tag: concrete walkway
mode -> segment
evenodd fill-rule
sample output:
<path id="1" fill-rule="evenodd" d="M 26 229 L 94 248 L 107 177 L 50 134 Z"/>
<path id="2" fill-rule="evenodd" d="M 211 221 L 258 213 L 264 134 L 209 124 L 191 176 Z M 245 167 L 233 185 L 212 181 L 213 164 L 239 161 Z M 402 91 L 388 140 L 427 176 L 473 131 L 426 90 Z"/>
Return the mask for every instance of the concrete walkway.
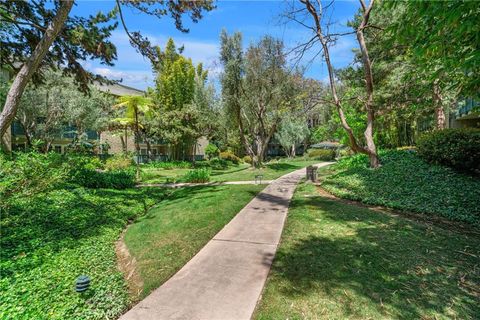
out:
<path id="1" fill-rule="evenodd" d="M 192 186 L 207 186 L 230 185 L 241 185 L 264 184 L 269 184 L 276 180 L 260 180 L 256 181 L 232 181 L 218 182 L 196 183 L 146 183 L 138 184 L 137 187 L 157 187 L 176 188 Z"/>
<path id="2" fill-rule="evenodd" d="M 269 272 L 280 239 L 290 200 L 300 179 L 306 175 L 304 168 L 283 176 L 272 182 L 247 205 L 175 275 L 120 318 L 121 320 L 180 319 L 215 320 L 234 320 L 251 318 Z M 317 166 L 324 166 L 330 163 L 322 163 Z"/>

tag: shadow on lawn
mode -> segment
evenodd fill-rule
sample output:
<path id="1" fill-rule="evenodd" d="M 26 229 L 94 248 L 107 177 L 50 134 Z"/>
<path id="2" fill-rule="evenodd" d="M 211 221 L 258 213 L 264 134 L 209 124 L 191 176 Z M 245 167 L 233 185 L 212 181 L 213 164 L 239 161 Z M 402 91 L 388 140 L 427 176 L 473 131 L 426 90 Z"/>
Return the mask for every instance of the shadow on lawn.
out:
<path id="1" fill-rule="evenodd" d="M 322 224 L 316 232 L 308 232 L 306 238 L 287 232 L 286 238 L 299 239 L 296 241 L 290 240 L 278 250 L 273 267 L 276 276 L 287 281 L 291 284 L 280 288 L 281 292 L 288 296 L 318 294 L 319 289 L 323 298 L 334 299 L 345 317 L 363 317 L 351 306 L 356 304 L 357 309 L 361 309 L 365 300 L 369 301 L 378 312 L 390 318 L 420 319 L 431 313 L 437 313 L 448 318 L 472 319 L 480 314 L 479 296 L 480 273 L 478 267 L 478 248 L 480 241 L 434 227 L 421 226 L 405 219 L 381 214 L 323 198 L 317 197 L 293 201 L 293 207 L 298 211 L 300 206 L 307 210 L 318 210 L 316 214 L 294 211 L 299 214 L 297 223 Z M 466 249 L 474 253 L 463 253 Z M 346 291 L 353 292 L 348 297 Z"/>
<path id="2" fill-rule="evenodd" d="M 293 170 L 294 169 L 301 168 L 301 166 L 297 166 L 292 164 L 286 163 L 273 163 L 271 164 L 267 164 L 266 167 L 275 171 Z"/>

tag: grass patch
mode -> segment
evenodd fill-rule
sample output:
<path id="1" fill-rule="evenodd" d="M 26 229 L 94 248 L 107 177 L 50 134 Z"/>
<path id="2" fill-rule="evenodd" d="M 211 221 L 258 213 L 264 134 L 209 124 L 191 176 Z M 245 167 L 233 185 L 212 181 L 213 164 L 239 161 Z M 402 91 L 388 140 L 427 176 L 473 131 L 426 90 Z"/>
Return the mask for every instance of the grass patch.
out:
<path id="1" fill-rule="evenodd" d="M 339 197 L 353 200 L 357 200 L 367 204 L 387 206 L 394 209 L 444 217 L 448 219 L 464 222 L 480 226 L 480 178 L 459 173 L 449 168 L 426 163 L 413 152 L 403 151 L 388 151 L 381 154 L 382 167 L 375 170 L 367 168 L 367 161 L 365 156 L 355 156 L 320 171 L 324 176 L 322 180 L 322 185 L 326 190 Z"/>
<path id="2" fill-rule="evenodd" d="M 159 286 L 169 278 L 187 262 L 265 186 L 258 185 L 230 185 L 228 186 L 203 186 L 178 189 L 167 199 L 153 208 L 144 216 L 128 228 L 124 238 L 131 255 L 136 259 L 140 275 L 144 283 L 143 297 Z"/>
<path id="3" fill-rule="evenodd" d="M 458 233 L 432 226 L 427 226 L 404 218 L 381 213 L 365 208 L 347 204 L 319 196 L 314 186 L 304 183 L 297 189 L 290 207 L 289 214 L 280 245 L 261 301 L 255 314 L 255 319 L 476 319 L 480 313 L 480 270 L 478 266 L 480 254 L 480 239 L 476 236 Z"/>
<path id="4" fill-rule="evenodd" d="M 264 168 L 256 169 L 252 168 L 249 164 L 240 164 L 236 166 L 232 166 L 226 169 L 211 171 L 210 181 L 218 182 L 233 181 L 248 181 L 255 180 L 255 175 L 263 175 L 263 180 L 273 180 L 278 178 L 283 175 L 309 165 L 322 162 L 318 160 L 305 160 L 302 158 L 290 160 L 291 159 L 277 160 L 266 163 Z M 142 183 L 157 183 L 180 182 L 184 182 L 183 177 L 188 173 L 189 169 L 176 169 L 148 168 L 142 168 Z"/>
<path id="5" fill-rule="evenodd" d="M 0 286 L 0 319 L 98 319 L 115 318 L 125 310 L 129 303 L 129 299 L 123 276 L 117 268 L 114 244 L 129 221 L 146 212 L 148 208 L 165 197 L 167 191 L 158 188 L 150 189 L 111 190 L 105 189 L 93 190 L 79 187 L 70 189 L 60 189 L 41 195 L 19 198 L 1 215 Z M 91 277 L 91 288 L 85 293 L 79 294 L 74 291 L 74 280 L 83 273 Z"/>

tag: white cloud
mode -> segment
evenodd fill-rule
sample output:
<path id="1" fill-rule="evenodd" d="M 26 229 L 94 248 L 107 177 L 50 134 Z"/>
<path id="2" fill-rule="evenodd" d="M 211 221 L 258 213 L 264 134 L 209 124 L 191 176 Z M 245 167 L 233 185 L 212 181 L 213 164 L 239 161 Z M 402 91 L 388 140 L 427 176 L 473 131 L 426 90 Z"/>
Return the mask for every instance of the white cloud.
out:
<path id="1" fill-rule="evenodd" d="M 108 78 L 112 80 L 122 80 L 122 82 L 120 83 L 140 89 L 144 89 L 149 86 L 152 86 L 154 78 L 151 71 L 137 70 L 124 70 L 114 69 L 103 67 L 98 67 L 91 70 L 95 73 L 103 76 Z"/>

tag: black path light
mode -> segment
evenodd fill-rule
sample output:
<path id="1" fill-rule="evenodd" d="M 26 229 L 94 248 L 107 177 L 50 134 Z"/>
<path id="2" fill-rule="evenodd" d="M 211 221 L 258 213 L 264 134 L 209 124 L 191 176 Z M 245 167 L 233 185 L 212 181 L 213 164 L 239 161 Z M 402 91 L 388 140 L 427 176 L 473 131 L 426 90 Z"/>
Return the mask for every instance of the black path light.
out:
<path id="1" fill-rule="evenodd" d="M 90 284 L 90 279 L 89 277 L 85 275 L 80 275 L 76 280 L 75 287 L 75 291 L 79 293 L 86 291 L 89 288 Z"/>

